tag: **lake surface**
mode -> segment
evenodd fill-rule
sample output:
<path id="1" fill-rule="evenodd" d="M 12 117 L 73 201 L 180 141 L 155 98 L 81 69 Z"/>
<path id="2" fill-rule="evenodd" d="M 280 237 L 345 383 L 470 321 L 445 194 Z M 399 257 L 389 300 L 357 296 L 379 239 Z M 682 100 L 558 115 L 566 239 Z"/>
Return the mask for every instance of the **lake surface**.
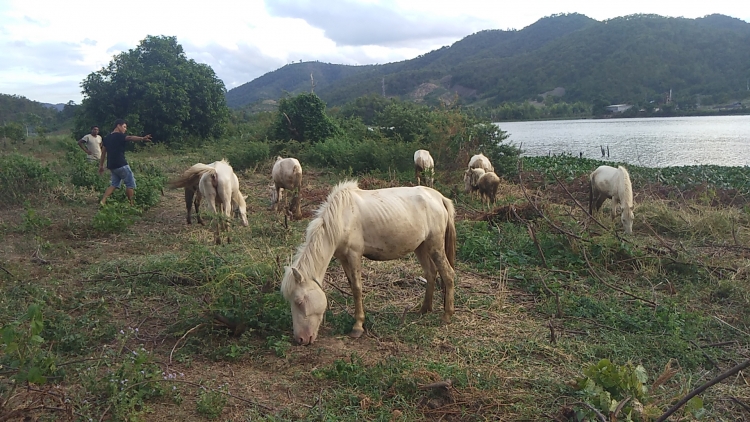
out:
<path id="1" fill-rule="evenodd" d="M 581 151 L 584 157 L 622 162 L 649 167 L 658 167 L 709 164 L 728 166 L 750 166 L 750 116 L 711 116 L 705 117 L 641 118 L 625 119 L 569 120 L 513 122 L 501 122 L 495 123 L 510 135 L 509 141 L 523 149 L 525 156 L 535 156 L 568 153 L 578 156 Z M 602 158 L 600 147 L 609 148 L 609 158 Z"/>

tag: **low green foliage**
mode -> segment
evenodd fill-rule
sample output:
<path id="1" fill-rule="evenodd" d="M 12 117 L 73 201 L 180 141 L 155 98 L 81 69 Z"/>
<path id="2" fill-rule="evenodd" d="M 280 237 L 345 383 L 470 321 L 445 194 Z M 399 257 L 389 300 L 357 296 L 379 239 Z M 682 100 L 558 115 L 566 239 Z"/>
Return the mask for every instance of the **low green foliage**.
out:
<path id="1" fill-rule="evenodd" d="M 140 214 L 137 209 L 131 206 L 126 202 L 121 202 L 109 201 L 106 205 L 100 208 L 93 218 L 92 227 L 97 231 L 103 233 L 119 233 L 123 232 L 135 221 L 135 217 Z"/>
<path id="2" fill-rule="evenodd" d="M 48 376 L 56 371 L 56 357 L 50 353 L 45 345 L 45 339 L 40 335 L 44 329 L 44 323 L 42 308 L 39 304 L 31 304 L 23 317 L 4 325 L 0 330 L 1 348 L 0 363 L 11 370 L 10 380 L 16 385 L 20 385 L 25 382 L 36 384 L 45 384 Z M 1 392 L 8 392 L 8 385 L 4 385 L 0 388 Z"/>
<path id="3" fill-rule="evenodd" d="M 221 392 L 226 389 L 226 385 L 219 387 L 219 391 L 202 387 L 200 389 L 196 403 L 197 412 L 200 414 L 205 416 L 210 419 L 218 419 L 227 403 L 227 396 Z"/>
<path id="4" fill-rule="evenodd" d="M 30 204 L 29 201 L 24 201 L 24 211 L 22 223 L 20 228 L 22 232 L 38 235 L 46 228 L 51 225 L 51 220 L 47 217 L 38 213 Z"/>
<path id="5" fill-rule="evenodd" d="M 40 202 L 41 198 L 60 182 L 59 180 L 49 167 L 37 159 L 17 153 L 0 156 L 0 195 L 3 199 L 0 203 L 5 207 L 20 204 L 27 200 L 33 203 Z"/>

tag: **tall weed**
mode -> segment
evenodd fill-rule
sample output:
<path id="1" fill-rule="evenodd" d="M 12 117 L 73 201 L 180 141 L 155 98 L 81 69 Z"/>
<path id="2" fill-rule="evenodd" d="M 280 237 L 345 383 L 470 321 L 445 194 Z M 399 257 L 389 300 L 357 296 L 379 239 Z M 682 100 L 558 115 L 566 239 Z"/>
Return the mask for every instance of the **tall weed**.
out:
<path id="1" fill-rule="evenodd" d="M 53 173 L 49 167 L 37 159 L 17 153 L 14 153 L 0 157 L 0 198 L 0 204 L 7 206 L 20 204 L 27 200 L 38 203 L 41 194 L 49 193 L 53 187 L 59 183 L 59 178 Z"/>

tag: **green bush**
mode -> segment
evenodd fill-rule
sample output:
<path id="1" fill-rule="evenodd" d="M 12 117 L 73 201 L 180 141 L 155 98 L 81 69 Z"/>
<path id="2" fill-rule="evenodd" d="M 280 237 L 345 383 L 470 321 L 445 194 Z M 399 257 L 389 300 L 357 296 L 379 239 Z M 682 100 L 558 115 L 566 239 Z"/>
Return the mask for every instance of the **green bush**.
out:
<path id="1" fill-rule="evenodd" d="M 49 167 L 38 160 L 18 153 L 13 153 L 0 158 L 0 195 L 3 199 L 0 203 L 7 206 L 21 204 L 26 200 L 33 201 L 40 199 L 38 195 L 49 192 L 59 181 L 56 175 L 51 171 Z"/>
<path id="2" fill-rule="evenodd" d="M 270 148 L 268 144 L 264 142 L 248 141 L 236 140 L 220 148 L 222 158 L 227 158 L 230 164 L 235 171 L 240 171 L 254 168 L 257 164 L 266 160 L 270 157 Z"/>
<path id="3" fill-rule="evenodd" d="M 340 170 L 350 170 L 357 175 L 377 170 L 385 172 L 389 170 L 405 171 L 413 169 L 413 154 L 417 147 L 412 144 L 386 139 L 369 139 L 361 141 L 354 141 L 341 137 L 336 137 L 310 146 L 301 152 L 301 158 L 307 163 L 320 167 L 330 167 Z"/>
<path id="4" fill-rule="evenodd" d="M 100 208 L 93 218 L 92 226 L 96 231 L 104 233 L 121 233 L 134 222 L 135 217 L 138 213 L 137 209 L 131 206 L 126 202 L 111 201 L 104 206 Z"/>
<path id="5" fill-rule="evenodd" d="M 108 185 L 109 179 L 105 176 L 98 174 L 98 164 L 87 160 L 86 155 L 81 152 L 75 145 L 70 145 L 70 143 L 66 143 L 67 152 L 65 157 L 68 165 L 72 184 L 78 187 L 91 187 L 98 191 L 103 191 Z"/>

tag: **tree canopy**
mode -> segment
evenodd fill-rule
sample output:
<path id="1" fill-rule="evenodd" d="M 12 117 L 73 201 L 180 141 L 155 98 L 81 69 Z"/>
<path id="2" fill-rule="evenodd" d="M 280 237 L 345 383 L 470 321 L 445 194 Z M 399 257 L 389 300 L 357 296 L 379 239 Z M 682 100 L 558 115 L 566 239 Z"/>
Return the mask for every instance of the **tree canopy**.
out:
<path id="1" fill-rule="evenodd" d="M 328 116 L 325 111 L 326 105 L 315 93 L 299 94 L 295 97 L 282 99 L 279 104 L 278 115 L 272 130 L 272 137 L 281 140 L 292 139 L 299 142 L 317 142 L 322 141 L 338 132 L 338 128 Z"/>
<path id="2" fill-rule="evenodd" d="M 131 133 L 151 133 L 156 141 L 175 142 L 188 137 L 208 138 L 223 135 L 229 114 L 225 98 L 225 86 L 210 67 L 187 58 L 181 45 L 177 43 L 176 37 L 160 36 L 148 36 L 135 48 L 115 56 L 108 66 L 88 75 L 81 85 L 84 98 L 76 117 L 75 132 L 86 133 L 91 125 L 100 125 L 106 133 L 115 120 L 122 117 L 128 121 L 128 128 Z"/>

